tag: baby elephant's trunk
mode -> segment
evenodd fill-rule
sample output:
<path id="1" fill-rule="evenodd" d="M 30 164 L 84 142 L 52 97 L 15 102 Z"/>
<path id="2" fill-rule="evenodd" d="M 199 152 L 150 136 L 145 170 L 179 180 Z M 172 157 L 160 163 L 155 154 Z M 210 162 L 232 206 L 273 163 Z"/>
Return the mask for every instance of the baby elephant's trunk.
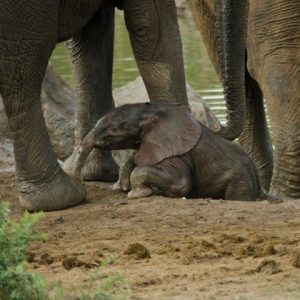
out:
<path id="1" fill-rule="evenodd" d="M 78 151 L 76 155 L 77 156 L 75 169 L 74 173 L 74 177 L 81 181 L 82 181 L 81 175 L 81 171 L 87 158 L 94 147 L 93 131 L 86 136 L 80 146 Z"/>

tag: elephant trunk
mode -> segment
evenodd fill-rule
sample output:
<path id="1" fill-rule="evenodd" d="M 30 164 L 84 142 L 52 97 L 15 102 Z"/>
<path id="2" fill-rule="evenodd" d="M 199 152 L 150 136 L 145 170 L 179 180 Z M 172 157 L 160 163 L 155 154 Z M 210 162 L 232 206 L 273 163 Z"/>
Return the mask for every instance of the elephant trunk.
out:
<path id="1" fill-rule="evenodd" d="M 81 171 L 87 158 L 95 146 L 94 139 L 94 130 L 92 130 L 84 139 L 80 146 L 76 155 L 76 159 L 74 172 L 73 176 L 81 181 L 82 181 Z"/>
<path id="2" fill-rule="evenodd" d="M 221 73 L 224 89 L 224 93 L 227 109 L 227 121 L 226 126 L 221 126 L 217 133 L 224 138 L 229 140 L 233 140 L 239 136 L 243 130 L 245 119 L 246 102 L 245 89 L 245 67 L 246 63 L 245 52 L 246 46 L 245 42 L 246 28 L 246 4 L 240 0 L 215 0 L 216 18 L 216 29 L 218 53 L 220 60 Z"/>

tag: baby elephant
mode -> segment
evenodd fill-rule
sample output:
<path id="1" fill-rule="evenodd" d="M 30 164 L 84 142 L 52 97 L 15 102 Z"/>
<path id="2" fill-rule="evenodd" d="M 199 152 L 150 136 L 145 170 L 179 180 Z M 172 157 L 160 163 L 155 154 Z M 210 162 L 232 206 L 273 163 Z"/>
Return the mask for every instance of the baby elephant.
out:
<path id="1" fill-rule="evenodd" d="M 241 147 L 216 135 L 193 117 L 186 106 L 163 104 L 138 103 L 120 106 L 99 120 L 94 128 L 85 138 L 78 154 L 78 162 L 76 167 L 75 176 L 79 177 L 81 169 L 87 156 L 94 147 L 109 150 L 130 148 L 138 150 L 133 160 L 128 162 L 121 172 L 126 176 L 119 179 L 119 186 L 124 190 L 128 189 L 131 182 L 131 190 L 128 196 L 132 198 L 146 197 L 154 193 L 159 193 L 171 197 L 189 197 L 240 200 L 252 200 L 269 198 L 261 188 L 256 168 L 254 163 Z"/>

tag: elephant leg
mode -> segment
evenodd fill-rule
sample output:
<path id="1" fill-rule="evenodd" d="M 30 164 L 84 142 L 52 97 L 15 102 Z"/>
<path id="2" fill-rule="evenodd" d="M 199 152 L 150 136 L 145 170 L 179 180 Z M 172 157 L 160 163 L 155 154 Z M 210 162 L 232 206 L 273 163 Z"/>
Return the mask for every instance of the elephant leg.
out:
<path id="1" fill-rule="evenodd" d="M 60 167 L 51 146 L 44 119 L 40 100 L 41 86 L 49 58 L 56 42 L 56 21 L 58 13 L 59 2 L 54 0 L 51 4 L 38 1 L 31 1 L 29 6 L 28 1 L 20 0 L 17 4 L 13 1 L 4 1 L 0 7 L 0 92 L 3 98 L 4 106 L 12 134 L 16 167 L 16 173 L 19 183 L 19 200 L 22 207 L 31 211 L 43 210 L 47 211 L 61 209 L 75 205 L 83 201 L 86 195 L 85 191 L 78 181 L 68 176 Z"/>
<path id="2" fill-rule="evenodd" d="M 191 189 L 191 184 L 192 182 L 190 174 L 188 170 L 184 168 L 176 168 L 176 166 L 168 164 L 163 164 L 165 165 L 157 164 L 159 165 L 149 166 L 136 167 L 133 171 L 130 178 L 132 189 L 128 194 L 128 198 L 138 198 L 150 196 L 155 191 L 169 197 L 180 197 L 187 196 Z"/>
<path id="3" fill-rule="evenodd" d="M 257 192 L 252 186 L 250 179 L 249 180 L 248 184 L 246 181 L 245 183 L 245 179 L 237 178 L 236 179 L 232 179 L 230 183 L 228 185 L 225 191 L 225 200 L 249 201 L 255 201 L 259 196 Z"/>
<path id="4" fill-rule="evenodd" d="M 253 159 L 256 164 L 261 184 L 265 191 L 269 191 L 270 187 L 273 169 L 273 151 L 269 132 L 267 126 L 262 93 L 257 83 L 247 72 L 246 77 L 246 119 L 245 126 L 242 133 L 239 138 L 239 141 L 241 145 L 245 150 Z"/>
<path id="5" fill-rule="evenodd" d="M 130 191 L 131 187 L 130 178 L 131 174 L 135 167 L 134 156 L 135 155 L 133 155 L 129 157 L 127 162 L 124 165 L 119 168 L 119 177 L 118 181 L 114 184 L 113 189 L 121 191 L 126 192 Z"/>
<path id="6" fill-rule="evenodd" d="M 177 18 L 177 14 L 174 0 L 158 0 L 154 1 L 144 0 L 123 0 L 124 6 L 125 21 L 128 29 L 133 50 L 137 63 L 151 101 L 154 102 L 158 101 L 173 102 L 187 104 L 187 96 L 183 64 L 182 47 Z"/>
<path id="7" fill-rule="evenodd" d="M 259 83 L 265 99 L 270 119 L 273 135 L 272 135 L 274 146 L 274 166 L 270 192 L 276 196 L 283 196 L 287 198 L 300 198 L 300 96 L 299 92 L 300 82 L 299 70 L 300 58 L 299 46 L 300 42 L 300 1 L 296 0 L 291 0 L 287 2 L 282 0 L 265 0 L 263 1 L 253 0 L 250 4 L 248 23 L 248 63 L 250 74 Z"/>
<path id="8" fill-rule="evenodd" d="M 100 11 L 97 15 L 93 17 L 81 32 L 68 41 L 70 51 L 74 68 L 76 87 L 76 105 L 75 128 L 75 144 L 74 151 L 70 158 L 66 161 L 64 168 L 69 174 L 73 174 L 73 169 L 77 156 L 79 146 L 86 135 L 94 126 L 99 119 L 114 108 L 114 103 L 112 95 L 112 71 L 114 28 L 114 8 L 109 7 Z M 94 149 L 87 159 L 81 174 L 84 180 L 113 181 L 117 180 L 118 168 L 109 151 Z"/>
<path id="9" fill-rule="evenodd" d="M 289 198 L 300 199 L 300 108 L 299 106 L 300 102 L 299 85 L 300 87 L 299 65 L 286 63 L 284 69 L 278 65 L 275 69 L 274 63 L 269 74 L 265 77 L 269 80 L 264 86 L 264 92 L 273 131 L 274 153 L 274 168 L 270 192 L 275 195 L 280 195 Z"/>

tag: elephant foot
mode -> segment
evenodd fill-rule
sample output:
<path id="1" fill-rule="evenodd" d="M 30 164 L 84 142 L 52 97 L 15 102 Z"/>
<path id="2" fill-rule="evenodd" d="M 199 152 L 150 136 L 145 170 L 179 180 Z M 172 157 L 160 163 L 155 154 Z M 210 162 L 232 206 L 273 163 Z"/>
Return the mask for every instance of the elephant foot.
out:
<path id="1" fill-rule="evenodd" d="M 116 191 L 128 192 L 130 189 L 130 183 L 128 184 L 121 181 L 123 180 L 119 179 L 113 186 L 112 189 Z"/>
<path id="2" fill-rule="evenodd" d="M 84 187 L 75 179 L 71 177 L 61 170 L 60 169 L 59 173 L 51 183 L 43 183 L 21 182 L 19 188 L 19 200 L 21 207 L 30 211 L 51 211 L 64 209 L 73 206 L 77 205 L 81 203 L 85 200 L 86 195 L 86 191 Z"/>
<path id="3" fill-rule="evenodd" d="M 133 199 L 143 198 L 151 196 L 153 194 L 153 190 L 151 188 L 144 186 L 140 187 L 137 187 L 133 189 L 127 194 L 128 198 Z"/>
<path id="4" fill-rule="evenodd" d="M 105 151 L 97 149 L 94 149 L 88 157 L 84 166 L 81 173 L 82 179 L 85 181 L 92 181 L 113 182 L 118 179 L 118 173 L 119 167 L 113 159 L 110 151 Z"/>

